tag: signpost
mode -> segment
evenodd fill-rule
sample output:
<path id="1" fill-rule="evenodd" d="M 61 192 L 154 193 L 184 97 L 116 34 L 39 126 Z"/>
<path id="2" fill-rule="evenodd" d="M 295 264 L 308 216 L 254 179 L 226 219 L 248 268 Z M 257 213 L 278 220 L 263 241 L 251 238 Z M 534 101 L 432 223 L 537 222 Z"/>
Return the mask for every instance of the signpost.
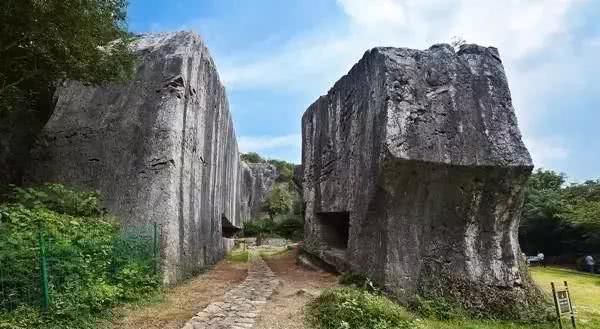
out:
<path id="1" fill-rule="evenodd" d="M 563 328 L 562 321 L 562 316 L 568 317 L 566 314 L 569 314 L 573 328 L 576 329 L 575 310 L 574 306 L 571 299 L 569 291 L 567 282 L 564 280 L 564 286 L 557 288 L 553 281 L 551 284 L 554 302 L 556 307 L 557 319 L 559 324 L 559 328 L 562 329 Z"/>

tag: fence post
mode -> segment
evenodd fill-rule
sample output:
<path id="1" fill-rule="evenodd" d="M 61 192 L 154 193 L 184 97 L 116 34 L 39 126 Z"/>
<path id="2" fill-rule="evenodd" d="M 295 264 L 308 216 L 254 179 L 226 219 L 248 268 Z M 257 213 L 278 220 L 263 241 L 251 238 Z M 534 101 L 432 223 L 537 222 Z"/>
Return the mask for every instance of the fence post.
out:
<path id="1" fill-rule="evenodd" d="M 40 258 L 41 283 L 42 295 L 42 312 L 48 312 L 49 306 L 49 299 L 48 276 L 48 270 L 46 250 L 45 246 L 43 233 L 41 227 L 39 230 L 39 235 L 38 240 L 39 238 Z"/>
<path id="2" fill-rule="evenodd" d="M 154 274 L 156 275 L 157 274 L 159 262 L 158 257 L 158 247 L 159 249 L 158 242 L 159 244 L 158 237 L 158 224 L 154 221 L 153 248 L 154 270 Z"/>

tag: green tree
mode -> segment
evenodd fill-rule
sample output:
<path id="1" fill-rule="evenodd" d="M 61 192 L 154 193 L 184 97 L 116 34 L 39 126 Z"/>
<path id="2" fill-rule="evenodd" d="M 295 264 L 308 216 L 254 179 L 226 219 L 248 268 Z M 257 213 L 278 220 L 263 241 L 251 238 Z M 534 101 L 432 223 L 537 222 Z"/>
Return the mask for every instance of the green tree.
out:
<path id="1" fill-rule="evenodd" d="M 561 191 L 561 187 L 564 183 L 565 179 L 564 175 L 550 170 L 544 170 L 538 169 L 529 179 L 522 213 L 522 217 L 520 231 L 520 238 L 522 247 L 526 252 L 531 253 L 543 252 L 547 254 L 559 254 L 563 248 L 560 242 L 564 231 L 565 225 L 561 216 L 565 209 L 565 205 L 562 199 Z"/>
<path id="2" fill-rule="evenodd" d="M 280 160 L 271 159 L 267 161 L 276 167 L 279 173 L 279 177 L 278 175 L 277 180 L 279 182 L 283 182 L 292 183 L 293 176 L 294 170 L 295 165 L 286 161 Z"/>
<path id="3" fill-rule="evenodd" d="M 275 216 L 281 214 L 286 214 L 290 212 L 292 208 L 293 203 L 293 199 L 291 194 L 288 189 L 279 184 L 276 184 L 267 197 L 265 201 L 264 207 L 272 220 Z"/>
<path id="4" fill-rule="evenodd" d="M 529 179 L 527 192 L 523 209 L 520 231 L 520 239 L 523 250 L 529 253 L 543 252 L 548 255 L 577 254 L 595 252 L 600 252 L 600 180 L 590 180 L 583 183 L 565 184 L 565 175 L 549 170 L 537 170 Z"/>
<path id="5" fill-rule="evenodd" d="M 247 152 L 249 153 L 245 153 L 241 154 L 241 159 L 246 162 L 251 163 L 259 163 L 264 162 L 264 159 L 258 154 L 254 152 Z"/>
<path id="6" fill-rule="evenodd" d="M 10 92 L 14 93 L 16 89 L 26 92 L 33 92 L 48 88 L 50 84 L 64 80 L 76 80 L 93 83 L 100 83 L 108 81 L 125 79 L 131 75 L 133 67 L 133 57 L 128 48 L 131 39 L 126 29 L 126 0 L 4 0 L 0 4 L 0 95 Z"/>
<path id="7" fill-rule="evenodd" d="M 0 5 L 0 185 L 8 183 L 18 183 L 34 137 L 47 121 L 53 110 L 53 96 L 55 88 L 61 81 L 74 80 L 95 84 L 126 79 L 132 75 L 134 67 L 134 57 L 130 49 L 131 38 L 126 29 L 126 0 L 1 0 Z"/>

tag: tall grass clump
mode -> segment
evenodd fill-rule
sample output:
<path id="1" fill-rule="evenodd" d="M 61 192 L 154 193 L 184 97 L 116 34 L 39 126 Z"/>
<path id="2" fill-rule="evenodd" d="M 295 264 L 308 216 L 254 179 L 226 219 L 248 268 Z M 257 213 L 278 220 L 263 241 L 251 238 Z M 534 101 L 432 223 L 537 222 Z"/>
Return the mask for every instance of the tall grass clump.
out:
<path id="1" fill-rule="evenodd" d="M 415 324 L 406 310 L 383 295 L 374 294 L 365 290 L 352 288 L 328 289 L 307 306 L 307 323 L 311 328 L 320 329 L 403 329 L 415 328 Z"/>

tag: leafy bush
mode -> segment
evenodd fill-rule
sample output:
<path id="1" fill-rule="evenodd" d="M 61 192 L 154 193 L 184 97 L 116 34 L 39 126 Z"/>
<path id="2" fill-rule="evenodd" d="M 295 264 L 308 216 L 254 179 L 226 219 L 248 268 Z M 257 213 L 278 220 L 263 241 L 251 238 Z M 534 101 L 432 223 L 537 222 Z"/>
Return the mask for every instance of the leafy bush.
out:
<path id="1" fill-rule="evenodd" d="M 284 238 L 297 241 L 303 239 L 304 227 L 304 223 L 300 219 L 292 217 L 288 217 L 288 218 L 276 224 L 275 230 L 274 230 L 277 235 Z"/>
<path id="2" fill-rule="evenodd" d="M 303 236 L 304 223 L 298 218 L 291 216 L 277 222 L 267 218 L 255 220 L 244 223 L 242 233 L 244 237 L 279 237 L 292 240 L 301 240 Z"/>
<path id="3" fill-rule="evenodd" d="M 265 201 L 263 206 L 269 215 L 272 220 L 276 215 L 288 214 L 292 210 L 293 204 L 293 196 L 290 192 L 288 188 L 282 184 L 276 184 L 268 194 Z"/>
<path id="4" fill-rule="evenodd" d="M 251 221 L 244 223 L 242 231 L 244 237 L 256 237 L 260 235 L 273 235 L 276 225 L 274 221 L 266 218 L 260 219 Z"/>
<path id="5" fill-rule="evenodd" d="M 101 210 L 98 195 L 94 193 L 78 192 L 60 185 L 45 185 L 38 188 L 22 188 L 14 187 L 8 202 L 0 205 L 0 280 L 3 296 L 11 296 L 0 301 L 0 323 L 9 323 L 9 328 L 41 327 L 30 325 L 21 325 L 22 321 L 14 315 L 29 310 L 35 310 L 26 319 L 44 324 L 47 328 L 93 328 L 93 318 L 106 313 L 113 305 L 141 298 L 155 292 L 161 283 L 155 272 L 153 250 L 145 243 L 124 243 L 128 237 L 124 236 L 116 221 Z M 42 295 L 40 285 L 40 240 L 44 241 L 48 267 L 48 282 L 50 302 L 48 315 L 42 317 L 39 312 Z M 125 245 L 133 248 L 121 248 Z"/>
<path id="6" fill-rule="evenodd" d="M 415 326 L 408 313 L 399 305 L 384 296 L 373 294 L 363 290 L 348 288 L 326 290 L 316 299 L 307 306 L 307 322 L 312 328 L 325 329 L 337 329 L 341 328 L 364 329 L 403 329 L 414 328 Z"/>

